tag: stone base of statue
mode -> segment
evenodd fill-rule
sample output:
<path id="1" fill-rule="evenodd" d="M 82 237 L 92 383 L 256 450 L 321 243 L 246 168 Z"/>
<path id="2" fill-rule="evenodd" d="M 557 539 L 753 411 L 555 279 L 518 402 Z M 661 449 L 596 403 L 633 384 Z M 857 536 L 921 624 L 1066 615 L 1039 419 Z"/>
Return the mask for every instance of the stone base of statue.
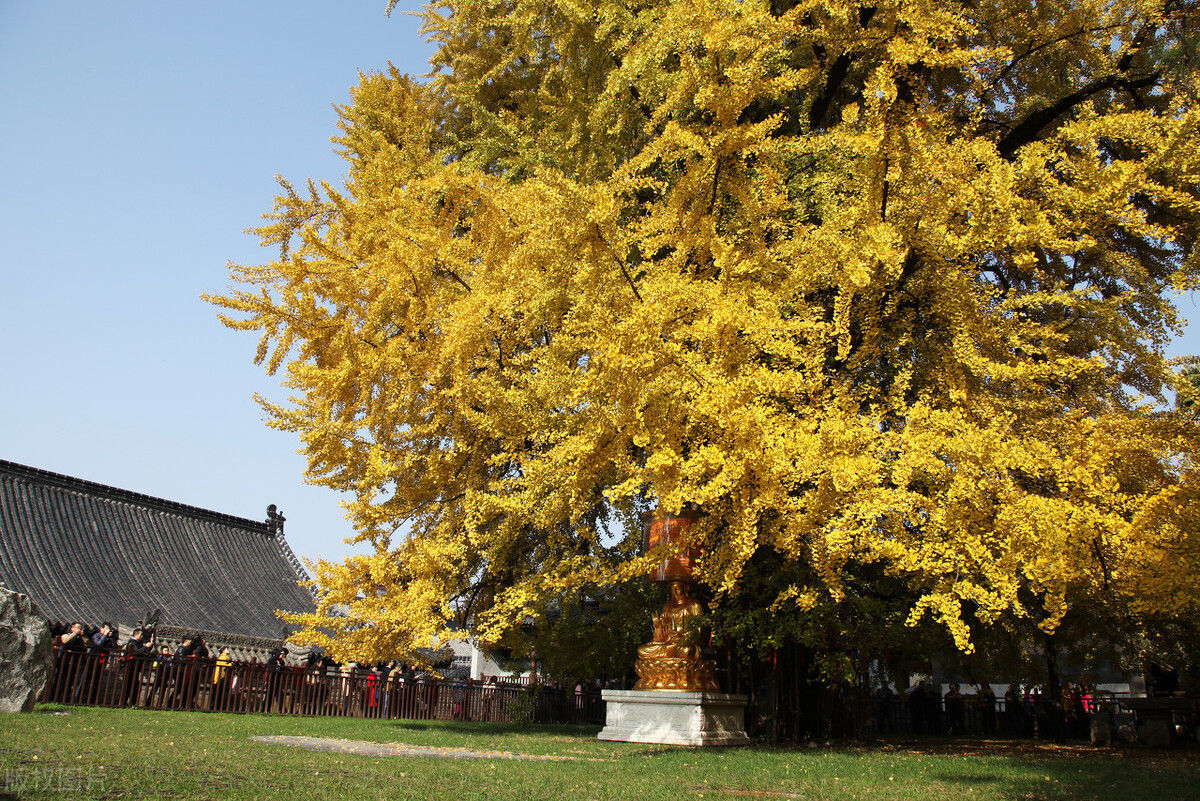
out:
<path id="1" fill-rule="evenodd" d="M 601 695 L 606 703 L 606 726 L 598 735 L 599 740 L 705 746 L 748 744 L 749 740 L 745 732 L 744 719 L 747 696 L 701 691 L 651 690 L 604 690 Z"/>

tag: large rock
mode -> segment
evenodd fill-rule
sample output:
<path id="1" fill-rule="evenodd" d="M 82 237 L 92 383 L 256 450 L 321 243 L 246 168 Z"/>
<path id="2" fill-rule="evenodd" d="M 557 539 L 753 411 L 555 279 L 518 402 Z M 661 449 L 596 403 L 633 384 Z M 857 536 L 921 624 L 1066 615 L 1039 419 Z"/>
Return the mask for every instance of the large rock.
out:
<path id="1" fill-rule="evenodd" d="M 48 681 L 53 665 L 53 652 L 49 624 L 29 597 L 0 587 L 0 712 L 30 711 Z"/>

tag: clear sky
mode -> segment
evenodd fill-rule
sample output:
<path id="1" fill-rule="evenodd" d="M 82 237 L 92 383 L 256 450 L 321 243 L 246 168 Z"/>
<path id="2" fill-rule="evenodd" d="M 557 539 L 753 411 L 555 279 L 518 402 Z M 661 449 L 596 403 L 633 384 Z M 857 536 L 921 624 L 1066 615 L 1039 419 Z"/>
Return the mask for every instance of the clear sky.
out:
<path id="1" fill-rule="evenodd" d="M 272 258 L 244 229 L 256 225 L 276 194 L 275 174 L 299 181 L 309 176 L 336 179 L 345 173 L 328 140 L 337 133 L 333 103 L 345 103 L 360 71 L 384 70 L 389 60 L 404 72 L 425 73 L 432 48 L 418 36 L 420 21 L 403 13 L 407 2 L 385 17 L 386 0 L 209 0 L 205 2 L 37 2 L 0 0 L 0 389 L 0 458 L 244 517 L 263 520 L 266 504 L 276 503 L 287 517 L 286 537 L 300 556 L 336 558 L 347 551 L 341 540 L 351 533 L 334 492 L 305 484 L 295 436 L 266 428 L 252 394 L 280 395 L 273 380 L 252 364 L 255 336 L 225 329 L 199 294 L 227 288 L 226 262 L 259 263 Z"/>
<path id="2" fill-rule="evenodd" d="M 255 336 L 224 329 L 199 294 L 227 288 L 226 262 L 261 263 L 271 258 L 244 229 L 257 224 L 277 191 L 274 177 L 337 179 L 345 173 L 328 140 L 337 132 L 333 103 L 345 103 L 359 72 L 384 69 L 389 60 L 406 73 L 423 73 L 432 50 L 418 35 L 419 20 L 403 13 L 419 4 L 402 2 L 389 19 L 385 0 L 270 0 L 94 3 L 0 0 L 0 391 L 0 458 L 244 517 L 262 519 L 267 503 L 276 503 L 287 517 L 287 539 L 301 557 L 338 558 L 349 551 L 341 540 L 350 534 L 334 492 L 306 485 L 295 436 L 266 428 L 252 394 L 280 397 L 273 380 L 252 364 Z M 1192 331 L 1172 353 L 1200 353 L 1200 336 Z M 1196 317 L 1198 304 L 1188 298 L 1183 313 Z"/>

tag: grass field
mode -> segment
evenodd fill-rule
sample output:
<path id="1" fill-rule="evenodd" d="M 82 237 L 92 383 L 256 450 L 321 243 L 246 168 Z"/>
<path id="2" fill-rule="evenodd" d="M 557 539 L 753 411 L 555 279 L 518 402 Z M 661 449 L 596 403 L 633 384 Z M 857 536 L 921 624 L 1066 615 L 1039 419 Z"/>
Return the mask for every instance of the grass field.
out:
<path id="1" fill-rule="evenodd" d="M 709 750 L 596 741 L 596 727 L 537 726 L 521 728 L 492 724 L 279 717 L 43 706 L 31 714 L 0 716 L 0 799 L 47 798 L 279 799 L 368 801 L 372 799 L 659 799 L 681 801 L 696 799 L 943 799 L 947 801 L 1074 799 L 1169 801 L 1200 798 L 1200 752 L 1194 748 L 1160 751 L 968 741 L 914 740 L 854 746 L 791 749 L 756 747 Z M 551 761 L 366 756 L 318 752 L 254 741 L 255 735 L 289 735 L 569 757 Z"/>

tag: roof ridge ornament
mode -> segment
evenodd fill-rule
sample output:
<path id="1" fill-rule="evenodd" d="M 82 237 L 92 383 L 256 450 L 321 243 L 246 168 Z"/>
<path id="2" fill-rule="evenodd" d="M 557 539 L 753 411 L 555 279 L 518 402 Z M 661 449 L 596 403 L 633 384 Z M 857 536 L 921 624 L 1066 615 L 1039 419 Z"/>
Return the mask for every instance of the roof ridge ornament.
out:
<path id="1" fill-rule="evenodd" d="M 269 504 L 266 510 L 267 517 L 265 521 L 269 532 L 274 536 L 282 538 L 284 526 L 286 519 L 278 510 L 276 504 Z"/>

